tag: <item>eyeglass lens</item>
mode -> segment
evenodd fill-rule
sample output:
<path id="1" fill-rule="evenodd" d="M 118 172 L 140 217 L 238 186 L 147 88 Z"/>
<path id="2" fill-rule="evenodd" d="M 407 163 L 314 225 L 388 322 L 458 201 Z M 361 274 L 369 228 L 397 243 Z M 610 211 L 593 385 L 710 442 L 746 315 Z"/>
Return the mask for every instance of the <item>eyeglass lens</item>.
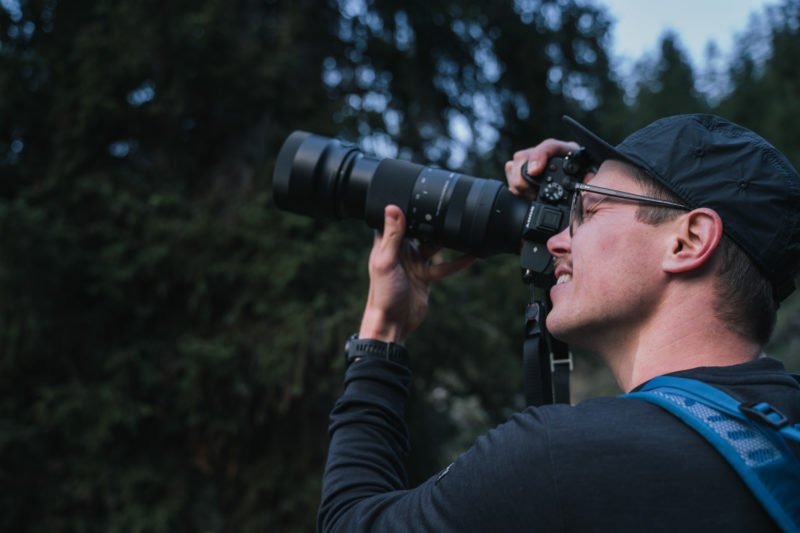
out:
<path id="1" fill-rule="evenodd" d="M 582 222 L 582 208 L 581 189 L 575 190 L 573 195 L 569 218 L 569 229 L 570 237 L 572 237 L 575 230 Z"/>

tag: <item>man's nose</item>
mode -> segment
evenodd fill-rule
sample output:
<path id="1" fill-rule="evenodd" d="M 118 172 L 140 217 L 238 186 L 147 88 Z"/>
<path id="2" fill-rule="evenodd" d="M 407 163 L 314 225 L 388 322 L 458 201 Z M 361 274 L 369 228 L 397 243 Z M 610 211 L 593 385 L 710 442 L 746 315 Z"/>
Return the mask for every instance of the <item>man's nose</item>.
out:
<path id="1" fill-rule="evenodd" d="M 560 232 L 552 236 L 547 242 L 547 247 L 551 254 L 556 257 L 560 257 L 570 253 L 571 249 L 571 238 L 569 234 L 569 228 L 567 227 Z"/>

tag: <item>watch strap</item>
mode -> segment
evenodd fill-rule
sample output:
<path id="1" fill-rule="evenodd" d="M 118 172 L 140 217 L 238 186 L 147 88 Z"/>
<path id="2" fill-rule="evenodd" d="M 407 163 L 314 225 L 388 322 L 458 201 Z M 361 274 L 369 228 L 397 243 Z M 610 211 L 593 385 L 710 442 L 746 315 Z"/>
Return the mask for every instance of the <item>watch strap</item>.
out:
<path id="1" fill-rule="evenodd" d="M 348 367 L 357 359 L 379 359 L 391 361 L 406 366 L 408 365 L 409 356 L 408 351 L 405 347 L 399 344 L 391 342 L 385 342 L 373 339 L 359 339 L 357 334 L 353 334 L 347 341 L 345 345 L 346 365 Z"/>

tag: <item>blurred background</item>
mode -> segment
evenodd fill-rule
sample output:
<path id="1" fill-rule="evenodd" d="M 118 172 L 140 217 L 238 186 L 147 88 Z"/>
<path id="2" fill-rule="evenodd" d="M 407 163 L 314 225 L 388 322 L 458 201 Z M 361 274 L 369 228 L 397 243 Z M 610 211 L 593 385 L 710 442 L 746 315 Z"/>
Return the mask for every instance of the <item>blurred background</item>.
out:
<path id="1" fill-rule="evenodd" d="M 360 222 L 317 221 L 276 211 L 269 186 L 280 143 L 294 130 L 301 129 L 358 143 L 365 151 L 498 179 L 510 154 L 548 137 L 568 137 L 559 117 L 567 112 L 613 142 L 658 117 L 683 112 L 714 112 L 758 131 L 800 166 L 800 0 L 784 0 L 758 8 L 725 54 L 711 45 L 700 60 L 690 60 L 678 32 L 653 35 L 655 47 L 624 65 L 611 50 L 614 19 L 603 2 L 572 0 L 402 0 L 180 0 L 169 2 L 146 0 L 1 0 L 0 19 L 0 530 L 50 532 L 313 531 L 326 448 L 328 411 L 341 390 L 344 339 L 358 327 L 367 287 L 366 263 L 372 232 Z M 434 287 L 428 320 L 409 342 L 415 372 L 409 418 L 413 449 L 408 465 L 413 484 L 437 472 L 478 435 L 523 406 L 521 371 L 522 314 L 528 298 L 516 257 L 498 255 Z M 795 297 L 783 306 L 771 353 L 799 372 L 800 311 Z M 572 400 L 619 392 L 607 373 L 589 356 L 577 354 Z"/>

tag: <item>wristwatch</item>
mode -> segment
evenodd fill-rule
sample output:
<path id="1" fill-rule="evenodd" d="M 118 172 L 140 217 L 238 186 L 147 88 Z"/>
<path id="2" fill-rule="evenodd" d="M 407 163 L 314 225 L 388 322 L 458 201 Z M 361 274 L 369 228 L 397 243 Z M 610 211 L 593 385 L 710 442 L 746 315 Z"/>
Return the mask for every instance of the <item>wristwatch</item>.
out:
<path id="1" fill-rule="evenodd" d="M 381 359 L 390 361 L 407 366 L 409 358 L 408 351 L 404 346 L 391 342 L 387 342 L 371 339 L 359 339 L 356 332 L 348 338 L 345 346 L 346 366 L 348 367 L 357 359 Z"/>

